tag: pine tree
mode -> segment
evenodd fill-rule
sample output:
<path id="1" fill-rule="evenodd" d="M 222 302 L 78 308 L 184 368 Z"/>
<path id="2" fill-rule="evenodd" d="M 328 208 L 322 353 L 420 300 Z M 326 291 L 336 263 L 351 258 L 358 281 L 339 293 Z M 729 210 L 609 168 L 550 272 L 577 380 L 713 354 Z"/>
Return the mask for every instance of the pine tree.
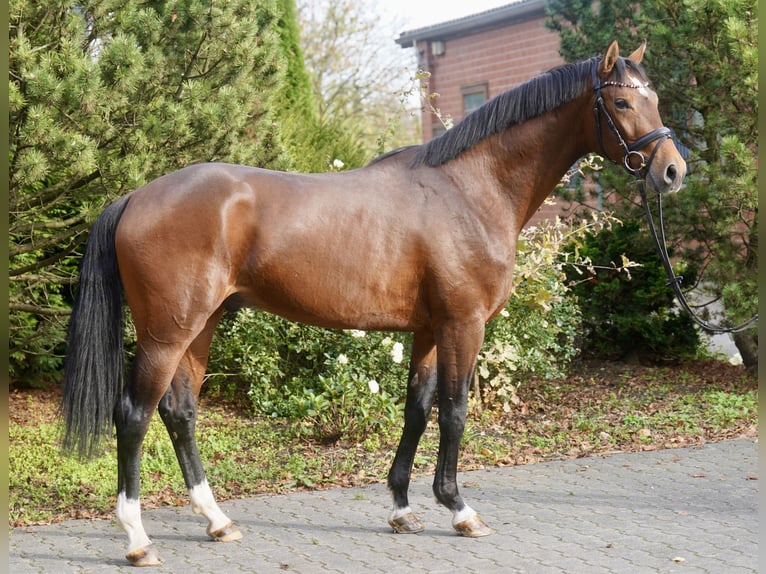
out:
<path id="1" fill-rule="evenodd" d="M 64 338 L 63 319 L 68 313 L 78 260 L 89 225 L 106 204 L 157 176 L 198 161 L 228 161 L 275 168 L 289 167 L 289 160 L 276 132 L 274 112 L 285 69 L 278 33 L 279 4 L 275 1 L 230 0 L 215 3 L 196 0 L 178 0 L 167 2 L 10 0 L 9 118 L 10 162 L 9 203 L 10 349 L 12 375 L 56 369 Z"/>

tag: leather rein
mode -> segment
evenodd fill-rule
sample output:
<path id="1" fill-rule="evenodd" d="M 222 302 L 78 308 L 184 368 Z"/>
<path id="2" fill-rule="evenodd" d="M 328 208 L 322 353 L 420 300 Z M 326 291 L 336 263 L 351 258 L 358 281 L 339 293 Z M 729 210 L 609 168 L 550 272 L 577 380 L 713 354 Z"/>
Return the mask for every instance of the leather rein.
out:
<path id="1" fill-rule="evenodd" d="M 601 89 L 607 86 L 615 86 L 639 89 L 646 88 L 648 84 L 630 84 L 613 81 L 600 82 L 597 73 L 598 64 L 594 63 L 592 70 L 593 84 L 595 95 L 594 114 L 596 131 L 601 153 L 606 157 L 601 134 L 601 119 L 602 115 L 623 151 L 623 166 L 635 179 L 646 215 L 650 232 L 668 279 L 666 285 L 671 286 L 680 305 L 702 329 L 711 334 L 719 334 L 740 332 L 756 325 L 758 321 L 758 313 L 742 324 L 732 327 L 724 327 L 708 323 L 696 315 L 683 293 L 680 286 L 683 280 L 683 275 L 676 275 L 672 268 L 666 246 L 666 241 L 662 213 L 662 194 L 657 192 L 657 209 L 659 225 L 659 234 L 655 224 L 644 185 L 645 177 L 658 150 L 671 136 L 671 130 L 664 126 L 656 129 L 639 138 L 630 145 L 626 143 L 605 105 Z M 647 160 L 640 150 L 649 143 L 660 140 L 654 147 Z M 638 160 L 638 167 L 633 167 L 634 160 Z"/>

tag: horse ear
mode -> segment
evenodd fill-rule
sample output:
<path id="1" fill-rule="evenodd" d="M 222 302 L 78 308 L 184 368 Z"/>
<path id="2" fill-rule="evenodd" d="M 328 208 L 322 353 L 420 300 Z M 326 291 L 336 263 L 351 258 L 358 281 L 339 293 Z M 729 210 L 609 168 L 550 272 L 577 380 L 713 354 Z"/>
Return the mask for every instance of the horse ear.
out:
<path id="1" fill-rule="evenodd" d="M 641 44 L 628 58 L 635 63 L 639 64 L 643 58 L 647 43 L 646 39 L 644 39 Z"/>
<path id="2" fill-rule="evenodd" d="M 598 66 L 598 71 L 601 76 L 605 76 L 610 73 L 616 62 L 619 57 L 619 48 L 617 40 L 612 40 L 609 45 L 606 52 Z"/>

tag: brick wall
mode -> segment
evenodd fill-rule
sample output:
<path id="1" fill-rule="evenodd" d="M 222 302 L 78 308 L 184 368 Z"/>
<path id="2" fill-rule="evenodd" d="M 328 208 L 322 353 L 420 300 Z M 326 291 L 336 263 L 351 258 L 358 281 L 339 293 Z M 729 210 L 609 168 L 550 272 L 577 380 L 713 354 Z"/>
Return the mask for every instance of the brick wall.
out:
<path id="1" fill-rule="evenodd" d="M 545 15 L 541 12 L 532 17 L 500 27 L 482 30 L 469 35 L 442 39 L 444 50 L 443 55 L 432 55 L 431 41 L 419 41 L 417 47 L 421 57 L 421 67 L 431 73 L 428 91 L 440 94 L 432 103 L 456 122 L 463 117 L 462 87 L 487 83 L 489 99 L 565 61 L 558 54 L 559 36 L 544 27 Z M 424 113 L 422 117 L 423 137 L 425 142 L 434 136 L 434 127 L 439 127 L 439 121 L 432 114 Z"/>

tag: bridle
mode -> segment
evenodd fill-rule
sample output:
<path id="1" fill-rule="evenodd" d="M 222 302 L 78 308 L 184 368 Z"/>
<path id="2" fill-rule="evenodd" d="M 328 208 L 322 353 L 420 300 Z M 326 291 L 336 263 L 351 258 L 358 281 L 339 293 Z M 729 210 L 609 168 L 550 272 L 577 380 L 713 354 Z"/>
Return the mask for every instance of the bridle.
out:
<path id="1" fill-rule="evenodd" d="M 600 82 L 598 75 L 598 62 L 594 61 L 592 69 L 593 89 L 595 94 L 594 109 L 595 126 L 599 146 L 602 156 L 607 157 L 603 144 L 601 132 L 601 116 L 603 115 L 609 128 L 614 135 L 623 152 L 623 166 L 635 179 L 647 217 L 648 226 L 668 279 L 666 285 L 671 286 L 680 305 L 700 327 L 711 334 L 719 334 L 740 332 L 754 326 L 758 320 L 758 313 L 740 325 L 732 327 L 722 327 L 705 322 L 693 312 L 680 287 L 683 276 L 674 274 L 667 250 L 662 214 L 662 194 L 657 192 L 657 208 L 659 224 L 659 235 L 655 226 L 653 217 L 646 194 L 644 182 L 652 162 L 659 148 L 673 136 L 671 130 L 665 126 L 655 129 L 639 138 L 630 145 L 626 143 L 605 105 L 601 90 L 607 86 L 613 86 L 638 89 L 646 88 L 648 84 L 631 84 L 614 81 Z M 654 147 L 647 160 L 640 150 L 656 140 L 660 140 Z M 638 159 L 639 167 L 633 167 L 631 163 L 632 159 Z"/>
<path id="2" fill-rule="evenodd" d="M 639 84 L 630 84 L 622 82 L 612 81 L 600 82 L 598 76 L 598 63 L 594 63 L 592 68 L 593 88 L 595 94 L 594 113 L 596 132 L 602 156 L 607 157 L 602 140 L 601 129 L 601 116 L 603 115 L 608 126 L 614 135 L 624 154 L 623 159 L 623 164 L 627 171 L 639 179 L 643 179 L 642 175 L 648 172 L 650 165 L 661 145 L 671 138 L 671 130 L 664 126 L 651 131 L 629 145 L 625 141 L 607 109 L 601 91 L 603 87 L 612 86 L 639 89 L 648 87 L 649 83 Z M 643 154 L 640 150 L 652 142 L 659 139 L 660 140 L 653 149 L 647 161 Z M 638 167 L 634 168 L 631 164 L 632 158 L 636 158 L 640 161 Z"/>

